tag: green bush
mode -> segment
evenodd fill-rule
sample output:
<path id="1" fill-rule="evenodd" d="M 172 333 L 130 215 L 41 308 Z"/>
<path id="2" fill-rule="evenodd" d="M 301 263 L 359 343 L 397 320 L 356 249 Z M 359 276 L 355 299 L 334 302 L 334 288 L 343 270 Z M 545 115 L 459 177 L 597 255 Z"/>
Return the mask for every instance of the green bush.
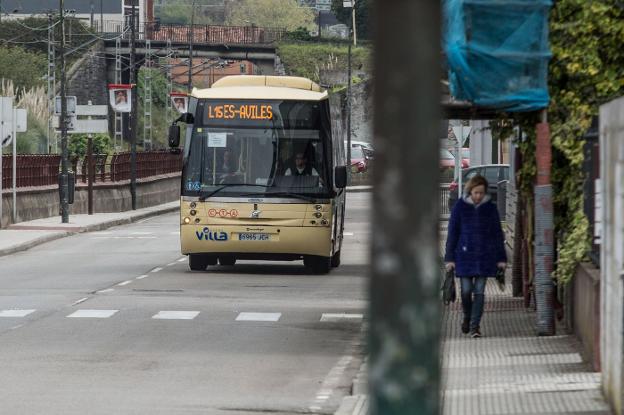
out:
<path id="1" fill-rule="evenodd" d="M 68 143 L 68 149 L 70 156 L 75 156 L 82 157 L 86 155 L 88 143 L 88 134 L 73 134 L 69 136 Z M 93 134 L 93 150 L 94 154 L 109 154 L 113 152 L 113 148 L 110 136 L 106 134 Z"/>

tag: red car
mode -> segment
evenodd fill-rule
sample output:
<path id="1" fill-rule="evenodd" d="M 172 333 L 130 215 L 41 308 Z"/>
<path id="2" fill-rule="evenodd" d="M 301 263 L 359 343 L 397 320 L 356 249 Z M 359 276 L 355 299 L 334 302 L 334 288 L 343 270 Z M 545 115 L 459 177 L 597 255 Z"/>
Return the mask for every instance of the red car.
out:
<path id="1" fill-rule="evenodd" d="M 364 153 L 361 147 L 351 147 L 351 168 L 353 173 L 360 173 L 364 172 L 368 170 L 370 161 L 368 157 Z"/>

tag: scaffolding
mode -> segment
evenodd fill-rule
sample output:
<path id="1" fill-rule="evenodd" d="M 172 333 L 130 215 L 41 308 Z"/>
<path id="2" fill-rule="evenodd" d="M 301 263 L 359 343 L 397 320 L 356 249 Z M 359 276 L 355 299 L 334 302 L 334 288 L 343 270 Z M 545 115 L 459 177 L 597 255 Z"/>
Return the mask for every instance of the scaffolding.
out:
<path id="1" fill-rule="evenodd" d="M 146 39 L 146 47 L 145 64 L 143 88 L 144 95 L 143 100 L 143 109 L 144 111 L 143 116 L 144 120 L 143 127 L 143 146 L 146 151 L 152 149 L 152 66 L 152 56 L 151 41 Z"/>
<path id="2" fill-rule="evenodd" d="M 48 126 L 47 145 L 46 152 L 48 153 L 58 153 L 58 146 L 57 139 L 53 123 L 55 112 L 56 80 L 56 75 L 54 35 L 54 27 L 51 16 L 49 17 L 48 36 L 48 62 L 47 85 L 48 107 Z M 52 144 L 54 148 L 52 150 Z"/>
<path id="3" fill-rule="evenodd" d="M 120 151 L 123 145 L 123 122 L 122 113 L 118 112 L 115 112 L 114 145 L 115 151 Z M 122 84 L 122 67 L 121 44 L 121 38 L 117 37 L 115 45 L 115 84 Z"/>

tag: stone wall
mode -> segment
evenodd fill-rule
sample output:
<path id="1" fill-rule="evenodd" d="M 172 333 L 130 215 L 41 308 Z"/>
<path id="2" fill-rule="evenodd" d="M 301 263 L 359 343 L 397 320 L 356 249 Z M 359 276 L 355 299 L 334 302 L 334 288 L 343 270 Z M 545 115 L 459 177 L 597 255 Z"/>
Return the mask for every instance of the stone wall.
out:
<path id="1" fill-rule="evenodd" d="M 17 222 L 21 222 L 60 215 L 60 204 L 58 187 L 53 186 L 46 187 L 18 189 L 16 201 L 18 214 Z M 180 198 L 180 173 L 137 180 L 137 208 L 144 208 L 174 201 Z M 126 211 L 131 210 L 130 182 L 94 184 L 94 213 L 106 213 Z M 75 191 L 74 202 L 70 207 L 70 215 L 88 213 L 88 187 L 84 184 L 78 184 Z M 4 191 L 3 196 L 2 226 L 6 227 L 11 223 L 12 195 L 10 189 Z"/>
<path id="2" fill-rule="evenodd" d="M 69 69 L 67 79 L 67 96 L 77 96 L 77 103 L 80 105 L 86 105 L 90 99 L 93 105 L 108 105 L 107 72 L 107 60 L 104 54 L 104 42 L 99 41 Z"/>

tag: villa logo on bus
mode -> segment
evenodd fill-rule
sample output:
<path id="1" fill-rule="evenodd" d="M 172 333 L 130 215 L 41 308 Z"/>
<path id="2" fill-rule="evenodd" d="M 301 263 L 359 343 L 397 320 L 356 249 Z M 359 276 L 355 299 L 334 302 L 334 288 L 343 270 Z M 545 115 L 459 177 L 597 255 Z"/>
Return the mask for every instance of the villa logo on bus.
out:
<path id="1" fill-rule="evenodd" d="M 226 232 L 211 232 L 209 228 L 205 227 L 202 231 L 195 231 L 198 240 L 202 241 L 202 240 L 206 241 L 210 240 L 211 241 L 223 242 L 228 240 L 228 236 Z"/>

